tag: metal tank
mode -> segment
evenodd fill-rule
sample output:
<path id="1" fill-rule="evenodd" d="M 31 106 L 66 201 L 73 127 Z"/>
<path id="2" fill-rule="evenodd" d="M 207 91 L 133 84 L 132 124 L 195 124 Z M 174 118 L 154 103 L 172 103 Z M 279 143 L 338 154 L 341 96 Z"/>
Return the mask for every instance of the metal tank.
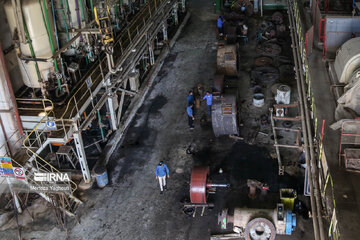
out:
<path id="1" fill-rule="evenodd" d="M 211 112 L 212 118 L 212 123 L 213 131 L 216 137 L 223 135 L 229 135 L 233 134 L 238 135 L 237 107 L 236 102 L 236 95 L 232 94 L 226 94 L 223 96 L 213 96 L 212 114 Z"/>
<path id="2" fill-rule="evenodd" d="M 218 46 L 217 55 L 217 73 L 219 74 L 223 74 L 229 76 L 237 76 L 238 72 L 237 46 L 235 45 L 220 45 Z"/>
<path id="3" fill-rule="evenodd" d="M 338 80 L 341 83 L 347 84 L 351 78 L 352 75 L 354 71 L 360 67 L 360 38 L 352 38 L 346 42 L 339 48 L 335 58 L 334 67 Z"/>
<path id="4" fill-rule="evenodd" d="M 49 73 L 54 71 L 53 61 L 37 61 L 21 60 L 26 58 L 28 59 L 32 58 L 32 54 L 31 47 L 36 58 L 41 59 L 50 59 L 52 56 L 52 52 L 46 25 L 45 24 L 43 17 L 42 7 L 38 0 L 22 0 L 22 9 L 24 20 L 28 32 L 28 36 L 31 40 L 31 45 L 27 42 L 20 44 L 18 56 L 18 60 L 24 84 L 29 87 L 36 88 L 40 88 L 41 84 L 39 81 L 39 76 L 42 80 L 47 81 Z M 14 13 L 14 9 L 10 1 L 7 1 L 4 6 L 10 29 L 13 37 L 16 27 L 16 19 Z M 51 6 L 46 6 L 52 37 L 55 50 L 58 47 L 54 41 L 55 38 L 52 20 Z M 38 72 L 36 68 L 36 62 L 38 66 Z"/>

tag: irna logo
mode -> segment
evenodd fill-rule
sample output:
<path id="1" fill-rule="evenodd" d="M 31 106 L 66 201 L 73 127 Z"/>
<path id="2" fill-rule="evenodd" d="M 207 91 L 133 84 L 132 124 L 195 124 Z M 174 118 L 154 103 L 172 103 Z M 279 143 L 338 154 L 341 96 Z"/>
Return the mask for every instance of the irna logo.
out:
<path id="1" fill-rule="evenodd" d="M 38 182 L 69 182 L 70 180 L 68 173 L 34 173 L 34 180 Z"/>

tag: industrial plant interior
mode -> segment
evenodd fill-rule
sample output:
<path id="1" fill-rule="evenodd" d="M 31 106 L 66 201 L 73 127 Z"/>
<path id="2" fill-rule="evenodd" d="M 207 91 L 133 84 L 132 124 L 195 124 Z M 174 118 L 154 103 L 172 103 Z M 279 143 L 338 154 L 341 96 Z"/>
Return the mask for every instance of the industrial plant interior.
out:
<path id="1" fill-rule="evenodd" d="M 0 239 L 56 239 L 225 240 L 234 239 L 257 240 L 321 240 L 359 240 L 360 230 L 360 59 L 360 2 L 339 0 L 113 0 L 0 0 Z"/>

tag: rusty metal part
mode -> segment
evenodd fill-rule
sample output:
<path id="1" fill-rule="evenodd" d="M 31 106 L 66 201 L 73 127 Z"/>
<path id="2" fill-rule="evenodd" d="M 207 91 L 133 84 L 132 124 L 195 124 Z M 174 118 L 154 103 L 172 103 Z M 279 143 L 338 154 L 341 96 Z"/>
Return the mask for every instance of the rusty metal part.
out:
<path id="1" fill-rule="evenodd" d="M 276 235 L 276 231 L 275 227 L 273 223 L 267 219 L 263 218 L 255 218 L 248 223 L 245 230 L 245 239 L 248 240 L 274 240 Z"/>
<path id="2" fill-rule="evenodd" d="M 216 137 L 223 135 L 232 135 L 230 134 L 238 135 L 237 109 L 236 100 L 236 96 L 232 94 L 227 94 L 223 97 L 219 97 L 213 98 L 212 113 L 212 125 L 214 133 Z"/>
<path id="3" fill-rule="evenodd" d="M 229 22 L 225 22 L 224 27 L 224 33 L 226 38 L 227 44 L 231 44 L 236 43 L 237 37 L 237 32 L 236 34 L 237 26 Z"/>
<path id="4" fill-rule="evenodd" d="M 248 0 L 236 0 L 236 1 L 232 3 L 231 9 L 239 13 L 242 13 L 241 8 L 244 7 L 245 7 L 245 13 L 247 16 L 251 16 L 253 13 L 253 4 Z"/>
<path id="5" fill-rule="evenodd" d="M 209 167 L 205 167 L 201 166 L 202 167 L 194 167 L 192 171 L 191 177 L 190 188 L 190 199 L 191 203 L 204 204 L 208 203 L 207 202 L 207 187 L 209 172 L 210 172 Z"/>
<path id="6" fill-rule="evenodd" d="M 270 66 L 264 66 L 262 67 L 257 67 L 252 70 L 251 75 L 252 79 L 263 82 L 271 82 L 276 81 L 278 80 L 280 76 L 279 71 L 277 68 Z"/>
<path id="7" fill-rule="evenodd" d="M 224 79 L 224 75 L 220 75 L 218 74 L 216 75 L 215 75 L 213 83 L 214 91 L 221 93 L 223 91 Z"/>
<path id="8" fill-rule="evenodd" d="M 272 15 L 271 19 L 272 17 L 272 21 L 274 21 L 274 23 L 278 25 L 283 23 L 283 16 L 281 12 L 276 12 Z"/>
<path id="9" fill-rule="evenodd" d="M 268 185 L 265 183 L 260 182 L 256 180 L 250 179 L 247 180 L 247 185 L 249 188 L 249 195 L 248 193 L 249 198 L 254 199 L 256 196 L 256 189 L 260 189 L 262 195 L 266 195 L 266 194 L 269 189 Z"/>
<path id="10" fill-rule="evenodd" d="M 238 68 L 237 49 L 236 45 L 221 45 L 219 44 L 217 52 L 217 71 L 219 74 L 223 74 L 229 76 L 237 76 L 238 72 Z"/>
<path id="11" fill-rule="evenodd" d="M 256 50 L 258 54 L 264 55 L 267 56 L 276 56 L 280 54 L 281 52 L 281 46 L 275 43 L 267 42 L 258 45 Z"/>
<path id="12" fill-rule="evenodd" d="M 264 57 L 259 57 L 255 59 L 254 64 L 254 65 L 258 67 L 263 66 L 268 66 L 273 65 L 273 59 L 271 57 L 267 57 L 263 56 Z"/>

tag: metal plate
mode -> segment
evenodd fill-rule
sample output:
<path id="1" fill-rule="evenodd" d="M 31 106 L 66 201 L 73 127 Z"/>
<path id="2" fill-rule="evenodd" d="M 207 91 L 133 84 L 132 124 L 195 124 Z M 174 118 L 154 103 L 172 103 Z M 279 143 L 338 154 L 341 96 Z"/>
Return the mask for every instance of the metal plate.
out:
<path id="1" fill-rule="evenodd" d="M 207 196 L 207 190 L 206 188 L 207 180 L 209 173 L 209 167 L 205 167 L 201 166 L 202 167 L 194 167 L 192 171 L 191 177 L 190 188 L 190 199 L 191 203 L 206 204 L 207 202 L 206 198 Z"/>

